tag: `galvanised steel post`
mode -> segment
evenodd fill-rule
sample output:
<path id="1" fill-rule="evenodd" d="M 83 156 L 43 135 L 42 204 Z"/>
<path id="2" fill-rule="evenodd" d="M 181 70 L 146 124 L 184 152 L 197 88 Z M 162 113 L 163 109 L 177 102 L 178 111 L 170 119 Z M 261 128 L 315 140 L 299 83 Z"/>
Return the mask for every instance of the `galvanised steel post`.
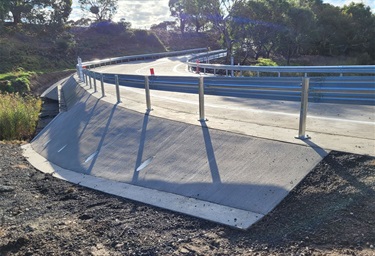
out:
<path id="1" fill-rule="evenodd" d="M 115 75 L 116 92 L 117 99 L 117 103 L 121 103 L 120 93 L 119 82 L 118 75 Z"/>
<path id="2" fill-rule="evenodd" d="M 104 77 L 102 73 L 101 75 L 101 80 L 100 78 L 101 82 L 101 85 L 102 97 L 105 97 L 104 82 Z"/>
<path id="3" fill-rule="evenodd" d="M 83 68 L 82 64 L 82 60 L 79 56 L 77 59 L 78 63 L 77 67 L 78 69 L 78 75 L 81 81 L 84 82 L 84 78 L 82 70 Z"/>
<path id="4" fill-rule="evenodd" d="M 96 78 L 96 74 L 94 71 L 93 73 L 94 87 L 94 92 L 97 92 Z"/>
<path id="5" fill-rule="evenodd" d="M 89 78 L 89 84 L 91 90 L 92 88 L 92 83 L 91 78 L 92 74 L 91 76 L 91 72 L 90 70 L 88 74 Z"/>
<path id="6" fill-rule="evenodd" d="M 205 115 L 204 98 L 204 77 L 200 76 L 202 77 L 199 77 L 199 121 L 206 121 Z"/>
<path id="7" fill-rule="evenodd" d="M 87 75 L 88 77 L 86 70 L 84 76 L 85 74 L 85 78 L 86 86 L 88 86 L 88 82 Z"/>
<path id="8" fill-rule="evenodd" d="M 146 101 L 147 111 L 151 111 L 152 110 L 151 105 L 150 92 L 149 81 L 149 77 L 147 76 L 145 76 L 145 89 Z"/>
<path id="9" fill-rule="evenodd" d="M 299 132 L 297 137 L 295 137 L 302 140 L 309 139 L 311 137 L 305 134 L 306 130 L 306 123 L 307 113 L 308 101 L 309 81 L 310 79 L 305 77 L 303 78 L 302 79 L 302 85 L 301 102 L 300 117 L 299 128 Z"/>

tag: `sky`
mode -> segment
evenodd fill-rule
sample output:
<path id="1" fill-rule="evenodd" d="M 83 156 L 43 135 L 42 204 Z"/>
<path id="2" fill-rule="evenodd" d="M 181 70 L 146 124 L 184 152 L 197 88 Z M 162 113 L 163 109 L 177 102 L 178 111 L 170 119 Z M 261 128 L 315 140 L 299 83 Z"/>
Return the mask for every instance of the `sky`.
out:
<path id="1" fill-rule="evenodd" d="M 122 18 L 125 18 L 125 20 L 132 23 L 132 28 L 137 28 L 148 29 L 151 25 L 156 24 L 168 20 L 174 20 L 174 18 L 170 16 L 170 13 L 168 5 L 169 0 L 118 0 L 118 9 L 116 14 L 113 18 L 114 21 L 118 21 Z M 347 5 L 352 2 L 364 3 L 366 6 L 370 6 L 373 13 L 375 10 L 375 0 L 323 0 L 324 3 L 328 3 L 336 6 L 340 6 Z M 77 0 L 73 0 L 73 10 L 71 14 L 70 19 L 77 20 L 84 17 Z"/>

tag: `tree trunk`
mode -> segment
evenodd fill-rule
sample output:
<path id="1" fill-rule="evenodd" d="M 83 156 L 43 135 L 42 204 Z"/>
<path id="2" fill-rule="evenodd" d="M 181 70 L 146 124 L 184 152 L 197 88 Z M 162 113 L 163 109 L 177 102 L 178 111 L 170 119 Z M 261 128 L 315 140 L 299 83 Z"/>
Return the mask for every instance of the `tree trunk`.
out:
<path id="1" fill-rule="evenodd" d="M 11 10 L 11 11 L 13 18 L 13 24 L 17 25 L 18 24 L 21 22 L 21 12 L 20 12 L 16 10 Z"/>
<path id="2" fill-rule="evenodd" d="M 184 34 L 185 30 L 185 20 L 184 19 L 180 19 L 180 26 L 181 34 Z"/>

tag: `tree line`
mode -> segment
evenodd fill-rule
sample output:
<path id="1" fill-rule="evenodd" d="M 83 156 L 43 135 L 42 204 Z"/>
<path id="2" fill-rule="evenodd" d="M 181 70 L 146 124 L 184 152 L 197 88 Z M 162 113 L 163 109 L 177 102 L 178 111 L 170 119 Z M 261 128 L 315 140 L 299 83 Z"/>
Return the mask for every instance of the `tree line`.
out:
<path id="1" fill-rule="evenodd" d="M 72 0 L 0 0 L 0 22 L 9 21 L 14 25 L 21 23 L 44 25 L 56 24 L 61 25 L 67 23 L 72 10 Z M 78 0 L 81 9 L 85 14 L 85 18 L 81 18 L 81 22 L 88 23 L 99 21 L 110 20 L 116 12 L 118 4 L 118 0 Z"/>
<path id="2" fill-rule="evenodd" d="M 351 3 L 342 7 L 338 7 L 325 3 L 321 0 L 169 0 L 170 14 L 176 18 L 176 23 L 166 22 L 162 24 L 155 25 L 154 29 L 161 25 L 178 28 L 182 34 L 188 31 L 199 32 L 213 30 L 218 31 L 221 35 L 223 44 L 228 50 L 228 56 L 235 54 L 240 57 L 242 64 L 250 58 L 257 59 L 261 57 L 268 58 L 272 55 L 281 55 L 289 62 L 293 56 L 304 55 L 321 55 L 332 56 L 345 55 L 358 57 L 359 64 L 375 64 L 375 17 L 370 8 L 362 3 Z"/>
<path id="3" fill-rule="evenodd" d="M 359 64 L 375 64 L 375 16 L 370 8 L 362 3 L 353 3 L 340 7 L 325 3 L 321 0 L 169 0 L 170 15 L 176 18 L 175 22 L 166 21 L 152 26 L 152 29 L 176 29 L 182 34 L 193 31 L 198 33 L 212 31 L 221 34 L 221 44 L 228 49 L 228 56 L 235 54 L 242 63 L 246 63 L 249 59 L 268 58 L 272 56 L 283 56 L 289 62 L 292 57 L 301 55 L 350 56 L 356 56 Z M 107 21 L 111 19 L 118 9 L 118 0 L 79 0 L 80 7 L 87 15 L 79 21 L 68 21 L 72 8 L 72 0 L 0 0 L 0 25 L 9 20 L 15 25 L 23 23 L 62 27 L 67 24 L 76 25 L 87 25 L 93 22 Z M 122 20 L 128 29 L 131 24 Z"/>

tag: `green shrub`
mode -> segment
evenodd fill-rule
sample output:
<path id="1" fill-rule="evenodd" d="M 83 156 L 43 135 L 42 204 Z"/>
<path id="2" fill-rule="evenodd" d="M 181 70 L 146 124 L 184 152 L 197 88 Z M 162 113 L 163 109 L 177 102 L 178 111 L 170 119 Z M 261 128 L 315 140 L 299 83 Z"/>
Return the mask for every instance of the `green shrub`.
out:
<path id="1" fill-rule="evenodd" d="M 259 58 L 257 61 L 259 62 L 255 65 L 258 66 L 278 66 L 277 63 L 270 59 L 264 58 Z"/>
<path id="2" fill-rule="evenodd" d="M 21 68 L 18 68 L 16 71 L 4 74 L 0 74 L 0 92 L 17 93 L 24 94 L 29 92 L 30 90 L 30 78 L 36 73 L 32 72 L 28 72 Z"/>
<path id="3" fill-rule="evenodd" d="M 23 140 L 30 139 L 35 132 L 36 124 L 37 126 L 38 117 L 41 107 L 41 100 L 30 96 L 22 97 L 18 94 L 0 94 L 0 140 Z"/>

